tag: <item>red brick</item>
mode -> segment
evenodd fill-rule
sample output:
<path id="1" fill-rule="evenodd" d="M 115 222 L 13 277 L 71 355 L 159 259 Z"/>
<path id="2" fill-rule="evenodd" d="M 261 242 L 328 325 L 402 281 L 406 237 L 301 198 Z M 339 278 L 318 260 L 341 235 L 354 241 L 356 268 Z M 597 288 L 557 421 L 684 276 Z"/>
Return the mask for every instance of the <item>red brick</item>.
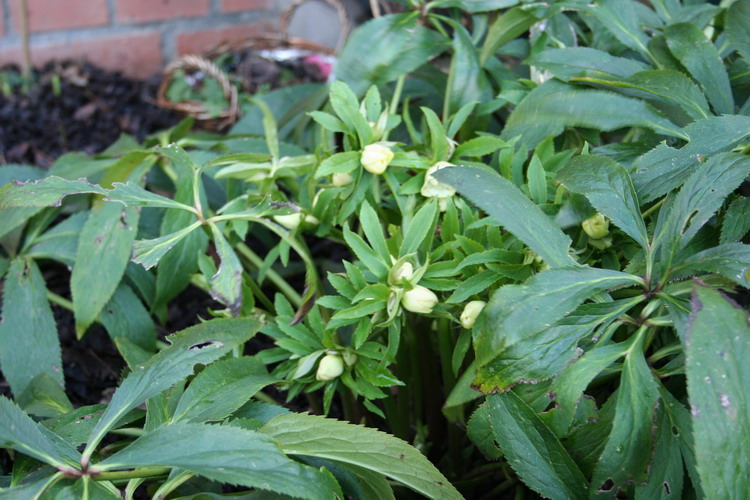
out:
<path id="1" fill-rule="evenodd" d="M 265 9 L 269 7 L 267 0 L 222 0 L 221 10 L 224 12 L 233 12 Z"/>
<path id="2" fill-rule="evenodd" d="M 106 0 L 88 0 L 84 1 L 64 0 L 27 0 L 30 32 L 40 32 L 90 27 L 102 26 L 109 24 L 109 17 Z M 9 4 L 15 32 L 20 32 L 21 23 L 20 0 L 10 0 Z"/>
<path id="3" fill-rule="evenodd" d="M 176 44 L 178 55 L 191 54 L 199 54 L 211 48 L 224 41 L 237 41 L 274 32 L 274 27 L 269 23 L 260 23 L 237 25 L 223 28 L 178 34 L 176 38 Z"/>
<path id="4" fill-rule="evenodd" d="M 161 53 L 161 42 L 160 35 L 156 32 L 119 36 L 108 36 L 92 39 L 53 44 L 36 44 L 32 46 L 32 58 L 34 65 L 38 66 L 50 60 L 76 59 L 89 61 L 101 67 L 112 70 L 118 70 L 131 77 L 138 78 L 145 78 L 161 71 L 163 64 Z M 0 59 L 3 63 L 12 62 L 20 63 L 21 57 L 21 50 L 19 46 L 0 50 Z"/>
<path id="5" fill-rule="evenodd" d="M 118 22 L 141 22 L 165 20 L 186 17 L 195 17 L 204 15 L 209 12 L 209 0 L 117 0 L 116 5 L 116 18 Z"/>

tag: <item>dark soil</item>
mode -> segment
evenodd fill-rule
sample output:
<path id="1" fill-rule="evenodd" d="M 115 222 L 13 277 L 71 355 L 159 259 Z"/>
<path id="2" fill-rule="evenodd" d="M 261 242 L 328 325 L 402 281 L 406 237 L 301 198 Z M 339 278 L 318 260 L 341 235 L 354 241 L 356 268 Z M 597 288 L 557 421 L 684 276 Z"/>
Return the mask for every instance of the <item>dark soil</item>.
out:
<path id="1" fill-rule="evenodd" d="M 109 72 L 88 64 L 65 62 L 48 64 L 36 73 L 35 81 L 25 93 L 20 85 L 13 86 L 11 94 L 6 94 L 9 84 L 0 95 L 0 163 L 20 163 L 48 167 L 63 153 L 75 151 L 94 153 L 102 151 L 124 133 L 141 140 L 147 135 L 175 124 L 181 119 L 175 112 L 162 109 L 152 104 L 159 82 L 158 77 L 145 81 L 131 80 L 116 72 Z M 14 66 L 0 67 L 0 75 L 6 83 L 18 79 L 18 68 Z"/>

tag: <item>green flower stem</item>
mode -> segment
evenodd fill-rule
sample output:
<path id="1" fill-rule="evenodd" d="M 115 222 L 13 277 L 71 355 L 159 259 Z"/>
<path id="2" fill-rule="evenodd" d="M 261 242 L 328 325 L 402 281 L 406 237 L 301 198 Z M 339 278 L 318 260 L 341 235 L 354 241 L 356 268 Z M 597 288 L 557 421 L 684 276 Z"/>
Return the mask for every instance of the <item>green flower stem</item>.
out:
<path id="1" fill-rule="evenodd" d="M 666 198 L 663 198 L 657 202 L 642 213 L 642 218 L 646 219 L 663 204 Z"/>
<path id="2" fill-rule="evenodd" d="M 255 393 L 254 398 L 262 402 L 275 405 L 277 406 L 281 406 L 273 397 L 269 395 L 262 391 L 259 391 Z"/>
<path id="3" fill-rule="evenodd" d="M 124 500 L 133 500 L 135 493 L 137 489 L 145 480 L 145 478 L 134 478 L 129 480 L 126 487 L 124 492 L 125 496 L 124 495 Z"/>
<path id="4" fill-rule="evenodd" d="M 92 475 L 93 479 L 97 481 L 103 481 L 126 480 L 138 478 L 144 478 L 168 475 L 172 469 L 168 467 L 159 467 L 155 468 L 149 468 L 137 469 L 126 471 L 120 471 L 102 472 Z"/>
<path id="5" fill-rule="evenodd" d="M 652 364 L 664 358 L 672 355 L 681 353 L 683 351 L 683 347 L 681 343 L 676 343 L 663 347 L 657 351 L 648 358 L 648 363 Z"/>
<path id="6" fill-rule="evenodd" d="M 163 500 L 172 492 L 181 485 L 195 476 L 195 475 L 189 472 L 183 472 L 164 482 L 153 495 L 153 500 Z"/>
<path id="7" fill-rule="evenodd" d="M 296 290 L 283 278 L 275 271 L 272 269 L 268 269 L 266 273 L 269 279 L 296 307 L 300 307 L 302 303 L 302 298 Z M 236 247 L 237 251 L 249 262 L 259 270 L 263 265 L 263 260 L 251 249 L 245 243 L 239 243 Z"/>
<path id="8" fill-rule="evenodd" d="M 390 104 L 389 109 L 389 113 L 392 115 L 396 115 L 401 98 L 401 95 L 404 87 L 406 75 L 402 75 L 397 79 L 394 91 Z M 387 140 L 388 134 L 389 133 L 385 133 L 382 140 Z"/>
<path id="9" fill-rule="evenodd" d="M 48 290 L 47 293 L 47 299 L 52 303 L 70 311 L 74 313 L 74 307 L 73 302 L 55 293 Z M 102 325 L 101 321 L 97 318 L 94 322 L 99 325 Z"/>
<path id="10" fill-rule="evenodd" d="M 144 434 L 144 430 L 141 428 L 134 427 L 130 428 L 124 428 L 116 429 L 109 432 L 125 436 L 138 437 L 142 436 Z"/>

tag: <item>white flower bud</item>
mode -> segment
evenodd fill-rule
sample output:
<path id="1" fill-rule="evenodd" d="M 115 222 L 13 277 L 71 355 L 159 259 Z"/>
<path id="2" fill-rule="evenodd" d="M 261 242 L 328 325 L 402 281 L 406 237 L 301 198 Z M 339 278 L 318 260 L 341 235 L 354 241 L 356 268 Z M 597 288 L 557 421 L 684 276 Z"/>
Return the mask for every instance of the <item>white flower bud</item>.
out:
<path id="1" fill-rule="evenodd" d="M 589 238 L 588 243 L 591 246 L 600 250 L 604 250 L 612 246 L 612 238 L 608 236 L 603 238 L 597 239 Z"/>
<path id="2" fill-rule="evenodd" d="M 326 354 L 320 361 L 315 378 L 319 381 L 330 381 L 340 376 L 344 370 L 344 362 L 341 356 L 337 354 Z"/>
<path id="3" fill-rule="evenodd" d="M 303 214 L 298 212 L 288 215 L 283 215 L 273 216 L 273 220 L 287 229 L 291 231 L 296 229 L 299 226 L 303 219 Z"/>
<path id="4" fill-rule="evenodd" d="M 421 194 L 426 197 L 446 198 L 455 195 L 456 191 L 453 187 L 447 184 L 440 182 L 431 175 L 439 169 L 456 166 L 448 162 L 441 161 L 429 168 L 426 173 L 424 183 L 421 189 Z"/>
<path id="5" fill-rule="evenodd" d="M 593 239 L 600 239 L 606 237 L 609 233 L 609 221 L 600 213 L 598 213 L 593 216 L 583 221 L 582 225 L 583 229 L 588 236 Z"/>
<path id="6" fill-rule="evenodd" d="M 486 302 L 478 300 L 468 302 L 464 308 L 460 316 L 460 321 L 463 328 L 470 329 L 472 328 L 478 316 L 486 305 Z"/>
<path id="7" fill-rule="evenodd" d="M 362 152 L 360 161 L 363 167 L 369 172 L 378 175 L 382 174 L 386 169 L 394 157 L 394 153 L 390 149 L 390 148 L 380 143 L 375 143 L 366 146 Z"/>
<path id="8" fill-rule="evenodd" d="M 438 302 L 438 297 L 432 291 L 425 287 L 420 285 L 416 285 L 412 289 L 405 292 L 402 299 L 402 306 L 409 311 L 421 314 L 427 314 L 431 313 L 434 307 Z"/>
<path id="9" fill-rule="evenodd" d="M 399 283 L 403 280 L 410 280 L 413 276 L 414 272 L 412 264 L 408 262 L 404 262 L 403 264 L 393 271 L 393 275 L 392 275 L 394 283 Z"/>
<path id="10" fill-rule="evenodd" d="M 334 187 L 341 187 L 345 186 L 349 184 L 353 181 L 353 176 L 349 173 L 333 173 L 332 176 L 332 183 Z"/>

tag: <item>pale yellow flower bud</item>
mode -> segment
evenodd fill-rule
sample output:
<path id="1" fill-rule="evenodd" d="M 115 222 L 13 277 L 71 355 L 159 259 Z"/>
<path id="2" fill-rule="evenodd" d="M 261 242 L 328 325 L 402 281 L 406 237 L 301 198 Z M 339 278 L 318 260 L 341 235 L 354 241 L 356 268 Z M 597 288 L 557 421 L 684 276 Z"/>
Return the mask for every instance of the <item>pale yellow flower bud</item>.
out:
<path id="1" fill-rule="evenodd" d="M 446 198 L 455 195 L 456 191 L 453 187 L 447 184 L 440 182 L 431 175 L 439 169 L 456 166 L 448 162 L 442 161 L 437 163 L 428 169 L 425 175 L 425 179 L 421 190 L 421 194 L 426 197 Z"/>
<path id="2" fill-rule="evenodd" d="M 608 236 L 600 239 L 589 238 L 588 243 L 591 246 L 600 250 L 604 250 L 612 246 L 612 238 Z"/>
<path id="3" fill-rule="evenodd" d="M 294 214 L 273 216 L 273 220 L 282 226 L 291 231 L 298 228 L 303 219 L 303 213 L 292 213 Z"/>
<path id="4" fill-rule="evenodd" d="M 337 354 L 326 354 L 320 361 L 315 378 L 319 381 L 330 381 L 340 376 L 344 370 L 344 362 L 341 356 Z"/>
<path id="5" fill-rule="evenodd" d="M 394 283 L 399 283 L 403 280 L 410 280 L 413 276 L 414 272 L 412 264 L 408 262 L 404 262 L 403 264 L 393 271 L 393 275 L 392 275 Z"/>
<path id="6" fill-rule="evenodd" d="M 369 172 L 378 175 L 383 174 L 394 157 L 394 154 L 389 147 L 379 143 L 375 143 L 366 146 L 362 152 L 360 161 L 363 167 Z"/>
<path id="7" fill-rule="evenodd" d="M 353 181 L 353 176 L 349 173 L 333 173 L 332 176 L 332 183 L 334 187 L 341 187 L 345 186 L 349 184 Z"/>
<path id="8" fill-rule="evenodd" d="M 593 239 L 600 239 L 606 237 L 609 233 L 609 221 L 600 213 L 598 213 L 593 216 L 583 221 L 582 226 L 583 229 L 588 236 Z"/>
<path id="9" fill-rule="evenodd" d="M 468 329 L 472 328 L 478 316 L 486 305 L 486 302 L 478 300 L 474 301 L 470 301 L 466 305 L 460 316 L 460 320 L 462 327 Z"/>
<path id="10" fill-rule="evenodd" d="M 405 292 L 402 299 L 402 306 L 409 311 L 421 314 L 427 314 L 431 313 L 434 307 L 439 301 L 435 293 L 425 287 L 420 285 L 416 285 L 412 289 Z"/>

